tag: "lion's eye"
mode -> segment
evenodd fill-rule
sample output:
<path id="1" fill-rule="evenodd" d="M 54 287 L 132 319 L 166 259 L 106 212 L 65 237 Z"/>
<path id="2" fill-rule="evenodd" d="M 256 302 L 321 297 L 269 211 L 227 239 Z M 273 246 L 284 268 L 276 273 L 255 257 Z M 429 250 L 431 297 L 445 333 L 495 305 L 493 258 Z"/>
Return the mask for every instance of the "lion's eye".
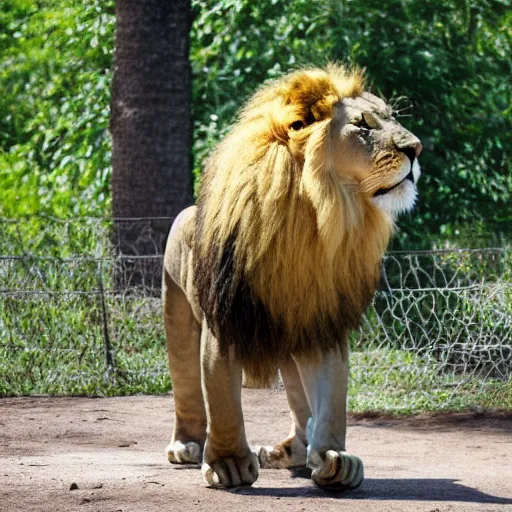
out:
<path id="1" fill-rule="evenodd" d="M 296 121 L 290 125 L 290 128 L 294 130 L 299 130 L 303 128 L 304 127 L 304 123 L 300 120 L 298 120 Z"/>
<path id="2" fill-rule="evenodd" d="M 368 123 L 366 120 L 364 115 L 362 115 L 361 118 L 356 120 L 352 122 L 352 124 L 358 127 L 368 130 L 372 130 L 372 128 Z"/>

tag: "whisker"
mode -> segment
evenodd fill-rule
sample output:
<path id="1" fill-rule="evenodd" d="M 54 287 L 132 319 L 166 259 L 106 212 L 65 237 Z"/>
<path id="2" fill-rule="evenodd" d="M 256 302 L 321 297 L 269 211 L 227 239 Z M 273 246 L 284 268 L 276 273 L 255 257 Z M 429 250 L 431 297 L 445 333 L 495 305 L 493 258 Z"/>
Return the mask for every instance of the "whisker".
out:
<path id="1" fill-rule="evenodd" d="M 408 97 L 404 96 L 398 96 L 390 100 L 390 104 L 392 108 L 393 115 L 396 117 L 410 117 L 409 111 L 413 110 L 414 106 L 412 102 Z"/>

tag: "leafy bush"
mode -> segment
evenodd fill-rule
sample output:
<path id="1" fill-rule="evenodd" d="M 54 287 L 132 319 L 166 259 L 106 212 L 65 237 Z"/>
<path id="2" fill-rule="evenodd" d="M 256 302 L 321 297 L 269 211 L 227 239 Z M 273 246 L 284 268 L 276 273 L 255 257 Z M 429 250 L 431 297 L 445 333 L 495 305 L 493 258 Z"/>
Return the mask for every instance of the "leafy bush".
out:
<path id="1" fill-rule="evenodd" d="M 104 215 L 108 213 L 110 196 L 109 186 L 111 151 L 107 129 L 109 117 L 110 71 L 113 49 L 113 1 L 89 0 L 83 3 L 70 0 L 4 0 L 0 15 L 0 22 L 2 61 L 0 75 L 3 93 L 0 97 L 0 213 L 5 216 L 16 216 L 21 214 L 44 213 L 60 216 L 91 215 Z"/>

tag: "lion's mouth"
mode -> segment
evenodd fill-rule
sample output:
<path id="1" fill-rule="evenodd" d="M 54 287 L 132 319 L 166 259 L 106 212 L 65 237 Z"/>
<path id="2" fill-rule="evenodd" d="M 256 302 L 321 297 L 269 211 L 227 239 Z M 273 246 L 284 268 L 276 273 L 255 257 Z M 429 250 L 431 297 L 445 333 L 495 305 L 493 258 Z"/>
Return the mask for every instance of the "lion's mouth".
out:
<path id="1" fill-rule="evenodd" d="M 374 197 L 380 196 L 388 193 L 399 186 L 407 180 L 410 180 L 413 184 L 414 182 L 414 178 L 412 169 L 412 165 L 409 173 L 402 180 L 391 187 L 387 188 L 381 188 L 376 191 L 373 196 Z"/>

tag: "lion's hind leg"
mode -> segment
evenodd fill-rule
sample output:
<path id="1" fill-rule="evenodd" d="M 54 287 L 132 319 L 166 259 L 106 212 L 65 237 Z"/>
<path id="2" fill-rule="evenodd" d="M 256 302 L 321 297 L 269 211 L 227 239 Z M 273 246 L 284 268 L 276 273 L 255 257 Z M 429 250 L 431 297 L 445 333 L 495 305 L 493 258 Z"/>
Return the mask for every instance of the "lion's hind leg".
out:
<path id="1" fill-rule="evenodd" d="M 292 421 L 291 431 L 288 437 L 274 447 L 255 447 L 261 467 L 264 468 L 285 469 L 295 467 L 301 467 L 306 465 L 307 444 L 306 439 L 306 429 L 308 420 L 311 415 L 310 409 L 299 373 L 295 361 L 290 357 L 289 361 L 280 368 L 281 377 L 286 390 L 287 398 L 290 409 Z"/>
<path id="2" fill-rule="evenodd" d="M 173 386 L 173 391 L 175 406 L 174 426 L 171 441 L 166 449 L 169 462 L 174 463 L 189 463 L 197 464 L 201 463 L 204 444 L 206 436 L 206 416 L 201 386 L 200 353 L 200 338 L 201 328 L 194 316 L 190 305 L 184 293 L 172 279 L 168 273 L 164 270 L 163 295 L 164 316 L 170 369 Z"/>
<path id="3" fill-rule="evenodd" d="M 190 441 L 184 444 L 180 441 L 169 442 L 166 448 L 167 457 L 170 463 L 179 464 L 199 464 L 201 461 L 201 457 L 202 449 L 201 445 L 193 441 Z"/>

